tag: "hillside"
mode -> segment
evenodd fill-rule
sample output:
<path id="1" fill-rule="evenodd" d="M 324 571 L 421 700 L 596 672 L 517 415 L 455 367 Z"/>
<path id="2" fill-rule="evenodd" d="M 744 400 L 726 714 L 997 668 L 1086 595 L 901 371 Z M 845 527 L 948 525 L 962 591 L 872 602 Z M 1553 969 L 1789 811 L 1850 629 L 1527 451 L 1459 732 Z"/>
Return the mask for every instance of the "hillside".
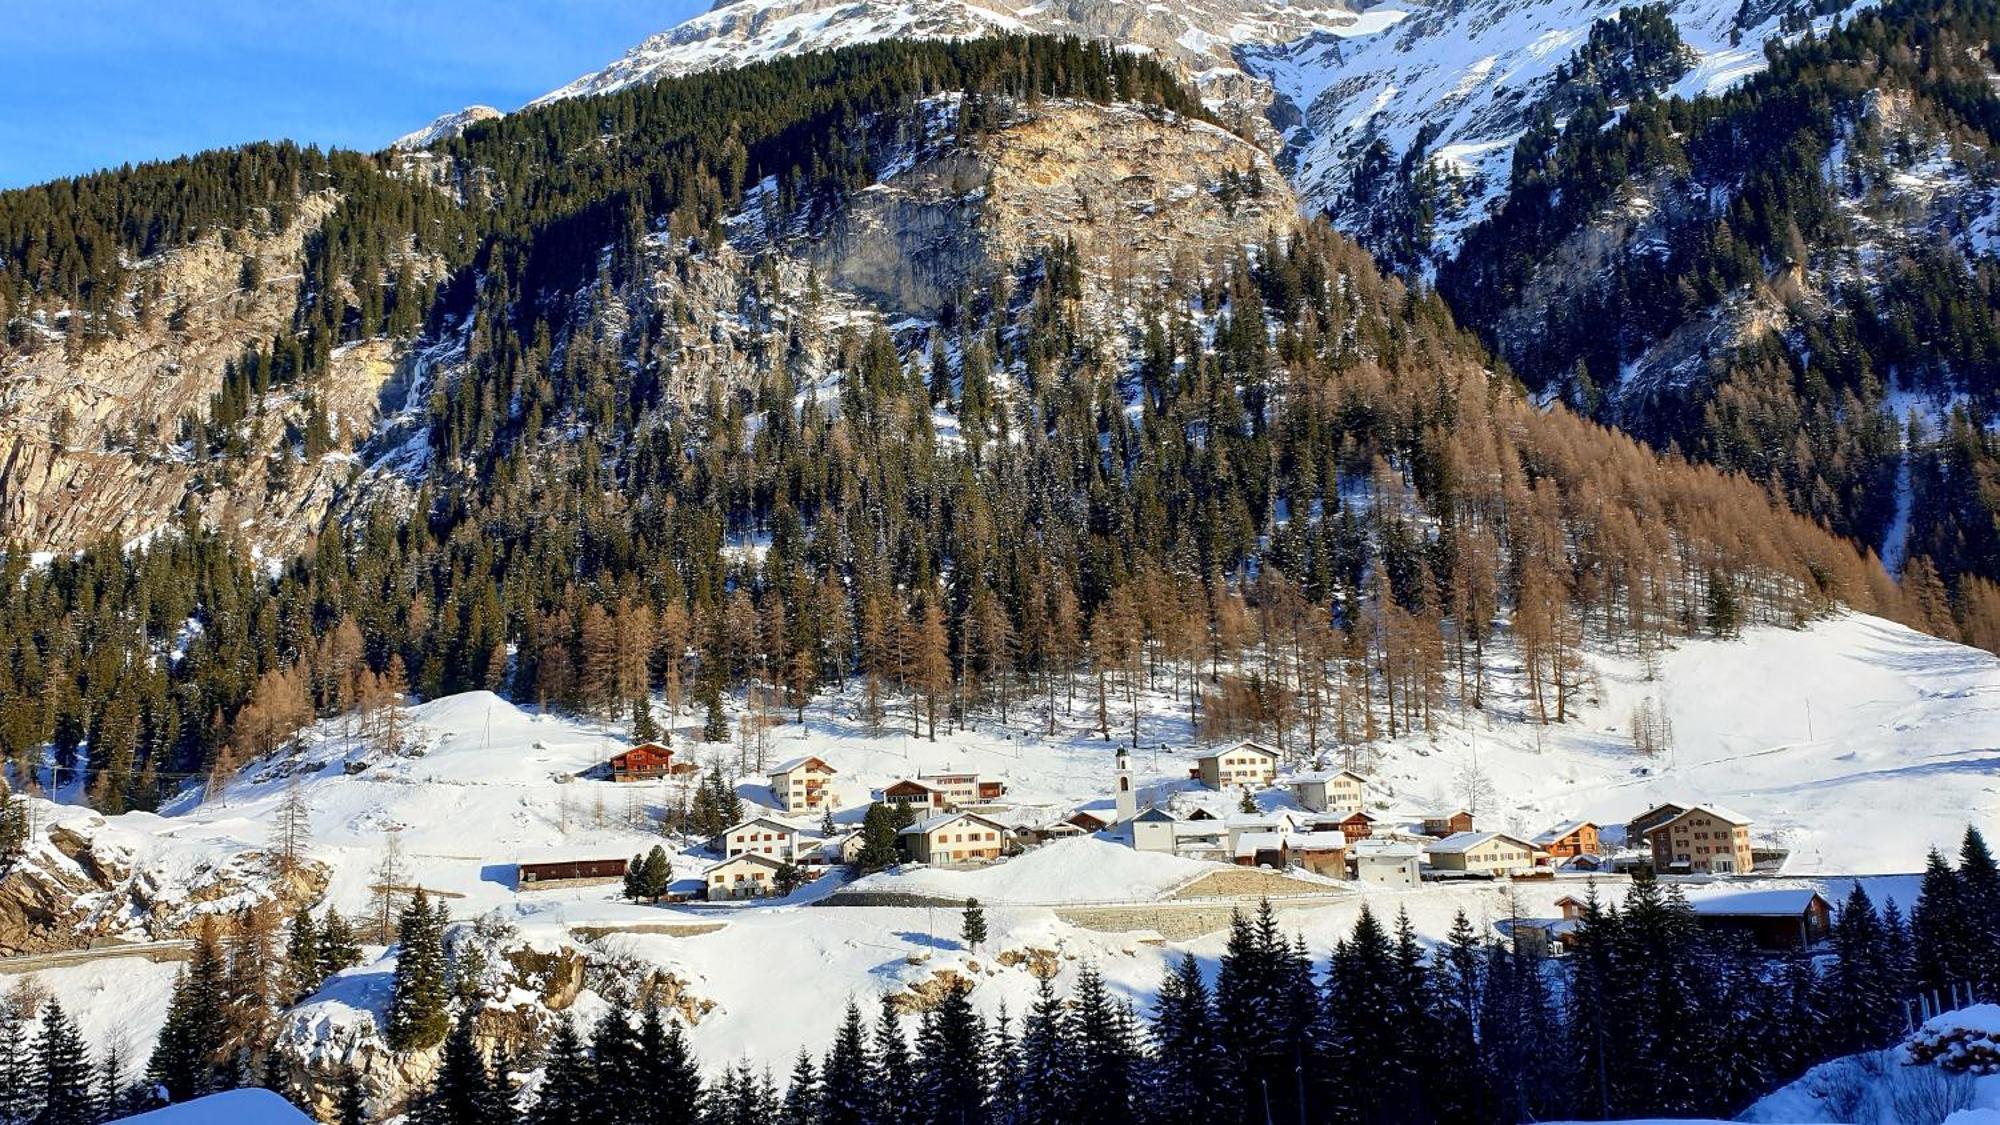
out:
<path id="1" fill-rule="evenodd" d="M 677 784 L 619 785 L 587 776 L 627 740 L 626 730 L 523 709 L 479 692 L 419 705 L 403 717 L 401 752 L 386 753 L 352 716 L 323 721 L 287 751 L 253 764 L 212 798 L 98 820 L 50 811 L 36 817 L 88 839 L 95 855 L 122 854 L 161 903 L 181 897 L 202 879 L 196 858 L 252 872 L 273 846 L 276 811 L 296 782 L 311 822 L 303 858 L 332 873 L 324 902 L 369 928 L 378 908 L 377 875 L 392 847 L 406 885 L 423 885 L 494 944 L 500 968 L 560 955 L 590 965 L 574 1016 L 595 1019 L 604 975 L 665 974 L 703 1058 L 776 1057 L 829 1042 L 846 999 L 903 994 L 914 1004 L 947 973 L 969 978 L 981 1012 L 1031 1006 L 1036 958 L 1058 967 L 1065 987 L 1084 966 L 1099 969 L 1119 994 L 1149 1005 L 1172 958 L 1218 954 L 1223 935 L 1148 939 L 1172 914 L 1157 914 L 1133 933 L 1074 907 L 1161 899 L 1222 866 L 1132 851 L 1117 837 L 1062 841 L 982 871 L 912 870 L 875 876 L 857 886 L 956 902 L 973 894 L 989 904 L 994 934 L 985 956 L 957 950 L 955 910 L 812 904 L 842 880 L 836 873 L 780 906 L 659 908 L 616 901 L 617 886 L 535 890 L 515 883 L 516 862 L 625 855 L 666 842 L 681 879 L 713 862 L 697 839 L 662 837 L 652 822 L 687 800 Z M 1518 684 L 1498 686 L 1485 721 L 1391 743 L 1366 760 L 1375 811 L 1392 824 L 1459 796 L 1476 761 L 1484 822 L 1531 832 L 1575 816 L 1608 824 L 1667 798 L 1723 802 L 1755 817 L 1758 844 L 1790 849 L 1782 886 L 1815 886 L 1844 897 L 1852 874 L 1916 872 L 1930 847 L 1951 845 L 1967 820 L 1992 825 L 2000 813 L 1990 782 L 2000 660 L 1866 617 L 1841 617 L 1798 631 L 1760 628 L 1738 641 L 1692 641 L 1665 655 L 1651 681 L 1631 660 L 1593 659 L 1600 682 L 1572 727 L 1550 732 L 1527 720 Z M 865 723 L 858 691 L 810 707 L 806 723 L 779 722 L 753 747 L 700 743 L 698 713 L 668 723 L 684 753 L 728 766 L 751 754 L 739 792 L 749 815 L 770 799 L 753 763 L 813 752 L 836 764 L 841 824 L 857 823 L 870 790 L 915 772 L 970 768 L 1008 785 L 1009 821 L 1034 825 L 1109 801 L 1113 756 L 1081 708 L 1049 736 L 983 723 L 932 741 Z M 1552 917 L 1554 899 L 1582 885 L 1564 881 L 1390 891 L 1352 883 L 1300 884 L 1332 898 L 1285 914 L 1317 955 L 1347 931 L 1364 903 L 1383 913 L 1405 910 L 1424 939 L 1442 942 L 1457 910 L 1486 932 L 1515 913 Z M 394 1098 L 428 1072 L 383 1053 L 378 1040 L 392 961 L 375 952 L 288 1018 L 284 1035 L 301 1080 L 323 1082 L 336 1060 L 365 1061 L 373 1089 Z M 1138 777 L 1147 802 L 1214 802 L 1185 779 L 1196 739 L 1173 700 L 1151 696 Z M 126 1034 L 130 1051 L 145 1052 L 152 1030 L 102 987 L 103 969 L 89 966 L 41 974 L 92 1029 Z M 1653 759 L 1636 752 L 1624 728 L 1631 700 L 1657 697 L 1676 732 L 1677 750 Z M 1878 900 L 1912 904 L 1914 877 L 1867 879 Z M 162 917 L 119 936 L 150 941 L 187 931 L 185 917 Z M 32 868 L 0 878 L 0 904 L 16 902 Z M 202 893 L 193 909 L 223 916 L 240 901 Z M 1807 694 L 1822 701 L 1810 741 L 1802 728 Z M 1267 808 L 1291 802 L 1277 789 L 1262 796 Z M 552 1018 L 531 1004 L 530 1023 Z"/>

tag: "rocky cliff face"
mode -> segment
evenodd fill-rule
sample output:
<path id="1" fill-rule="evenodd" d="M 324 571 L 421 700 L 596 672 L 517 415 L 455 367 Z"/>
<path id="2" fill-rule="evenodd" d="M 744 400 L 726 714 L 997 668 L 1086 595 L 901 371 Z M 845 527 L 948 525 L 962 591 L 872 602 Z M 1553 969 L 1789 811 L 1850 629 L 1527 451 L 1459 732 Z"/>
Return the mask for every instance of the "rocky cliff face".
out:
<path id="1" fill-rule="evenodd" d="M 1094 317 L 1112 318 L 1141 292 L 1154 292 L 1178 270 L 1206 264 L 1218 253 L 1256 243 L 1291 222 L 1298 204 L 1266 152 L 1221 128 L 1135 107 L 1070 102 L 1015 108 L 1011 122 L 969 143 L 952 142 L 953 101 L 933 105 L 933 135 L 914 143 L 906 161 L 874 186 L 859 193 L 829 229 L 779 238 L 783 251 L 806 259 L 827 281 L 893 317 L 936 318 L 953 300 L 1001 291 L 1059 243 L 1074 247 L 1083 274 L 1085 307 Z"/>
<path id="2" fill-rule="evenodd" d="M 323 864 L 305 864 L 283 873 L 274 870 L 269 855 L 253 851 L 181 854 L 145 848 L 126 833 L 110 829 L 104 818 L 36 800 L 36 816 L 51 818 L 34 833 L 23 853 L 0 876 L 0 956 L 70 951 L 108 943 L 163 941 L 191 936 L 204 917 L 231 914 L 249 908 L 274 907 L 284 915 L 319 900 L 330 875 Z"/>
<path id="3" fill-rule="evenodd" d="M 143 263 L 145 305 L 134 293 L 126 332 L 86 349 L 71 351 L 57 325 L 44 325 L 38 346 L 0 358 L 0 537 L 33 550 L 66 551 L 106 539 L 127 542 L 148 537 L 187 513 L 210 528 L 229 529 L 269 554 L 287 551 L 318 527 L 353 467 L 347 452 L 376 426 L 381 395 L 397 369 L 398 346 L 383 339 L 352 344 L 335 353 L 328 378 L 310 387 L 277 389 L 262 397 L 245 424 L 245 456 L 227 463 L 198 461 L 182 428 L 185 420 L 207 418 L 228 363 L 290 328 L 299 297 L 304 246 L 337 203 L 330 194 L 307 199 L 294 222 L 278 230 L 213 231 L 193 244 Z M 316 396 L 331 423 L 336 452 L 310 463 L 301 456 L 309 394 Z"/>

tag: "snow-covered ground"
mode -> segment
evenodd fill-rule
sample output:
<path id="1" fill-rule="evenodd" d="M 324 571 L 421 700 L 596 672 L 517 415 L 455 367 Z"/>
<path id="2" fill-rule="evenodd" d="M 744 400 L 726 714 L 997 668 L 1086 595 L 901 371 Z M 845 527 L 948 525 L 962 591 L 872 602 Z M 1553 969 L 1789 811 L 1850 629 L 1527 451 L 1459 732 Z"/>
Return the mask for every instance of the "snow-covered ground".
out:
<path id="1" fill-rule="evenodd" d="M 495 915 L 542 948 L 568 941 L 661 964 L 716 1007 L 695 1028 L 695 1042 L 712 1065 L 749 1051 L 764 1060 L 823 1045 L 849 996 L 870 1003 L 948 970 L 976 979 L 980 1008 L 1022 1010 L 1035 983 L 1018 955 L 1050 950 L 1067 972 L 1095 963 L 1118 992 L 1145 1000 L 1180 953 L 1217 957 L 1224 935 L 1165 942 L 1148 933 L 1099 933 L 1064 920 L 1061 904 L 1152 900 L 1219 866 L 1131 851 L 1110 838 L 1067 840 L 983 871 L 903 870 L 870 878 L 866 887 L 988 903 L 991 940 L 978 954 L 960 948 L 956 909 L 812 905 L 836 885 L 836 875 L 782 903 L 658 907 L 618 902 L 616 886 L 519 891 L 513 864 L 544 858 L 627 857 L 664 840 L 642 823 L 681 798 L 668 783 L 622 785 L 583 776 L 627 742 L 624 729 L 522 709 L 488 693 L 468 693 L 411 708 L 406 756 L 381 755 L 337 719 L 318 726 L 297 755 L 254 765 L 217 796 L 169 812 L 112 817 L 97 833 L 168 879 L 269 844 L 272 815 L 295 774 L 312 813 L 311 857 L 332 865 L 331 903 L 352 914 L 367 907 L 375 869 L 395 836 L 410 880 L 444 895 L 458 919 Z M 1363 754 L 1377 812 L 1393 820 L 1460 797 L 1476 773 L 1481 825 L 1530 833 L 1574 817 L 1612 826 L 1662 800 L 1721 802 L 1753 817 L 1758 838 L 1790 847 L 1789 878 L 1757 886 L 1819 886 L 1831 899 L 1846 894 L 1849 874 L 1917 872 L 1930 846 L 1954 847 L 1967 822 L 2000 832 L 2000 659 L 1863 616 L 1839 616 L 1797 631 L 1759 628 L 1737 641 L 1692 641 L 1662 656 L 1650 681 L 1637 657 L 1593 657 L 1597 680 L 1567 726 L 1526 723 L 1501 666 L 1489 711 Z M 972 770 L 1007 784 L 1013 822 L 1052 822 L 1078 806 L 1109 807 L 1114 749 L 1095 737 L 1081 692 L 1077 712 L 1046 738 L 1031 700 L 1005 729 L 991 723 L 929 739 L 861 724 L 853 696 L 823 701 L 769 733 L 766 763 L 811 752 L 836 766 L 842 823 L 857 821 L 872 789 L 917 771 Z M 1333 885 L 1341 901 L 1284 915 L 1321 954 L 1348 929 L 1365 902 L 1387 913 L 1407 909 L 1420 935 L 1440 938 L 1460 908 L 1486 927 L 1514 915 L 1554 917 L 1554 901 L 1577 883 L 1432 885 L 1412 892 Z M 143 1052 L 155 1031 L 130 1003 L 135 983 L 156 1013 L 174 967 L 119 961 L 42 974 L 96 1038 L 118 1031 Z M 1134 765 L 1146 801 L 1201 800 L 1186 777 L 1195 753 L 1184 703 L 1159 696 L 1144 719 Z M 389 961 L 378 953 L 334 983 L 315 1018 L 341 1023 L 362 1018 L 385 998 Z M 1674 725 L 1674 749 L 1649 760 L 1636 753 L 1625 730 L 1633 705 L 1649 698 L 1666 710 Z M 735 761 L 737 745 L 691 743 L 698 719 L 676 722 L 676 745 L 702 763 Z M 1867 879 L 1871 893 L 1910 905 L 1917 881 L 1909 874 Z M 711 858 L 692 845 L 675 857 L 676 875 L 692 878 Z M 749 813 L 772 800 L 758 776 L 738 786 Z M 1207 803 L 1225 810 L 1236 798 L 1206 793 Z M 1267 808 L 1290 803 L 1276 790 L 1261 797 Z M 1696 897 L 1731 888 L 1693 887 Z"/>

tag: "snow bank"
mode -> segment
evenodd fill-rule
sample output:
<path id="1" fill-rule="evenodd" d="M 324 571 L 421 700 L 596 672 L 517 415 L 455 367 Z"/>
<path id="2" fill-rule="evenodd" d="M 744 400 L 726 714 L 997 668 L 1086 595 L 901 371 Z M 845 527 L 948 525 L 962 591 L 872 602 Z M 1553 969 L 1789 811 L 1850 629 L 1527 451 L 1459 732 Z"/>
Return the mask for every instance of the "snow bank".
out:
<path id="1" fill-rule="evenodd" d="M 1125 846 L 1087 837 L 1058 841 L 993 866 L 967 869 L 909 867 L 864 878 L 851 885 L 853 890 L 902 893 L 959 899 L 973 897 L 990 904 L 1041 905 L 1149 900 L 1202 875 L 1219 869 L 1218 865 L 1160 853 L 1140 852 Z"/>

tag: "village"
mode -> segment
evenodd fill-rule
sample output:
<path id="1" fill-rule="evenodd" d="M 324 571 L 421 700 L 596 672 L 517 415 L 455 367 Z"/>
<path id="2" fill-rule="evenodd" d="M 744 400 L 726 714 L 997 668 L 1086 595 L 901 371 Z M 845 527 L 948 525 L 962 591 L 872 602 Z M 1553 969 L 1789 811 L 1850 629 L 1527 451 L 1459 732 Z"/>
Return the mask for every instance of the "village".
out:
<path id="1" fill-rule="evenodd" d="M 1570 882 L 1576 889 L 1554 900 L 1561 917 L 1509 919 L 1498 924 L 1520 949 L 1562 956 L 1595 884 L 1643 878 L 1703 884 L 1738 882 L 1782 866 L 1784 852 L 1753 845 L 1751 819 L 1715 802 L 1661 803 L 1620 824 L 1572 818 L 1528 835 L 1493 827 L 1464 807 L 1412 809 L 1372 789 L 1367 775 L 1349 768 L 1285 768 L 1282 752 L 1256 741 L 1240 741 L 1196 756 L 1185 778 L 1141 784 L 1129 748 L 1116 749 L 1113 793 L 1060 808 L 1013 802 L 1006 783 L 973 770 L 917 770 L 875 788 L 847 784 L 837 764 L 820 755 L 795 756 L 767 768 L 763 783 L 737 786 L 742 816 L 682 856 L 700 868 L 692 877 L 657 876 L 649 887 L 645 856 L 525 859 L 517 865 L 515 886 L 521 892 L 622 883 L 625 897 L 675 905 L 812 901 L 854 875 L 883 869 L 888 880 L 921 869 L 965 870 L 1005 863 L 1059 841 L 1090 838 L 1143 853 L 1284 875 L 1303 893 L 1387 889 L 1417 892 L 1433 886 L 1519 881 Z M 1827 935 L 1833 911 L 1824 896 L 1811 889 L 1713 888 L 1693 901 L 1703 927 L 1740 932 L 1761 949 L 1809 948 Z M 621 785 L 690 785 L 704 770 L 656 741 L 621 750 L 589 773 Z M 877 815 L 889 825 L 871 857 L 868 826 Z"/>

